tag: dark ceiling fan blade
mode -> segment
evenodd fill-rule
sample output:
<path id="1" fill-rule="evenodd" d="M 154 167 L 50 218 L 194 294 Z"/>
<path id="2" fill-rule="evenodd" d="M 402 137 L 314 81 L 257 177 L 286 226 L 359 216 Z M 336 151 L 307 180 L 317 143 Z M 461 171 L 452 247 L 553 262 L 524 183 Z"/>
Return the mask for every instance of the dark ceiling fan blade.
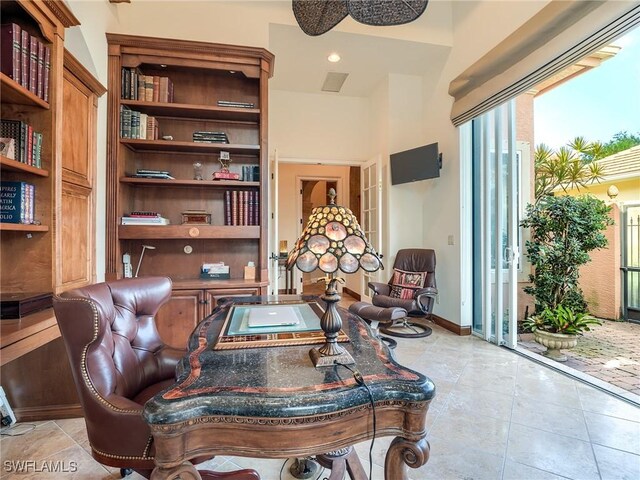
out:
<path id="1" fill-rule="evenodd" d="M 349 14 L 357 21 L 364 24 L 376 26 L 387 26 L 404 24 L 415 20 L 422 15 L 426 8 L 429 0 L 347 0 Z"/>
<path id="2" fill-rule="evenodd" d="M 348 12 L 346 0 L 292 0 L 292 7 L 294 15 L 303 32 L 311 36 L 317 36 L 327 32 L 341 21 L 347 16 Z"/>

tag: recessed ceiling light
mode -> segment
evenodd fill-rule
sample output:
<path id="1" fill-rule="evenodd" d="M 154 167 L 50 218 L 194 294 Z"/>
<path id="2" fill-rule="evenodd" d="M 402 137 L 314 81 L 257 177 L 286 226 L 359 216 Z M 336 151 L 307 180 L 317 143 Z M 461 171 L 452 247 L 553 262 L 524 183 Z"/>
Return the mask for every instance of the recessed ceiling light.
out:
<path id="1" fill-rule="evenodd" d="M 333 63 L 339 62 L 341 59 L 340 55 L 339 54 L 334 52 L 335 53 L 332 53 L 327 57 L 328 61 L 332 62 Z"/>

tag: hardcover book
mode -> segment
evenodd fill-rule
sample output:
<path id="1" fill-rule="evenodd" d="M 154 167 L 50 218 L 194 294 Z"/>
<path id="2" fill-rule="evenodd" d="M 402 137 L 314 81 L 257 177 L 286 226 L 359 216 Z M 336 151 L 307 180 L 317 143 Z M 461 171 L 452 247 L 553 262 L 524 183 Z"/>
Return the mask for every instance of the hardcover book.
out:
<path id="1" fill-rule="evenodd" d="M 0 222 L 7 223 L 33 223 L 34 217 L 34 203 L 35 187 L 25 182 L 9 181 L 2 181 L 0 184 Z"/>
<path id="2" fill-rule="evenodd" d="M 21 27 L 14 23 L 0 25 L 0 71 L 17 82 L 21 84 Z"/>

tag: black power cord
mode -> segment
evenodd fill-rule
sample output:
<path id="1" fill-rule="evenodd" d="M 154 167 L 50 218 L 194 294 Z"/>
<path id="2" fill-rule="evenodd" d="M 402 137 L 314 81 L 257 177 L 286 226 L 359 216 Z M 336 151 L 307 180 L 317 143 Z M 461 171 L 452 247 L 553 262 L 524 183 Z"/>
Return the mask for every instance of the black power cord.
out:
<path id="1" fill-rule="evenodd" d="M 371 442 L 369 450 L 369 480 L 372 480 L 372 468 L 373 464 L 372 459 L 372 453 L 375 440 L 376 436 L 376 413 L 374 399 L 371 391 L 369 387 L 366 383 L 362 375 L 359 371 L 352 368 L 348 365 L 335 361 L 334 360 L 334 365 L 341 366 L 349 370 L 352 374 L 354 379 L 359 386 L 363 386 L 366 390 L 368 394 L 372 410 L 373 424 L 373 433 Z"/>

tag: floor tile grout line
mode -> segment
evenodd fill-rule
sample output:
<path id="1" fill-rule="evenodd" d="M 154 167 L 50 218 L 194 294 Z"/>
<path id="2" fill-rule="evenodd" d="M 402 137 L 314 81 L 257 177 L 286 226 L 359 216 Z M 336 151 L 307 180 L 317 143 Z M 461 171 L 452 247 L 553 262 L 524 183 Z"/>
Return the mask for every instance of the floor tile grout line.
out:
<path id="1" fill-rule="evenodd" d="M 515 405 L 515 399 L 516 393 L 514 384 L 514 391 L 511 397 L 511 408 L 510 412 L 509 419 L 506 443 L 504 453 L 504 457 L 503 461 L 501 477 L 500 478 L 504 480 L 505 469 L 508 458 L 509 445 L 510 441 L 511 433 L 511 429 L 513 421 L 513 416 Z M 520 370 L 520 365 L 519 360 L 516 365 L 516 375 L 513 382 L 517 382 L 518 374 Z"/>

